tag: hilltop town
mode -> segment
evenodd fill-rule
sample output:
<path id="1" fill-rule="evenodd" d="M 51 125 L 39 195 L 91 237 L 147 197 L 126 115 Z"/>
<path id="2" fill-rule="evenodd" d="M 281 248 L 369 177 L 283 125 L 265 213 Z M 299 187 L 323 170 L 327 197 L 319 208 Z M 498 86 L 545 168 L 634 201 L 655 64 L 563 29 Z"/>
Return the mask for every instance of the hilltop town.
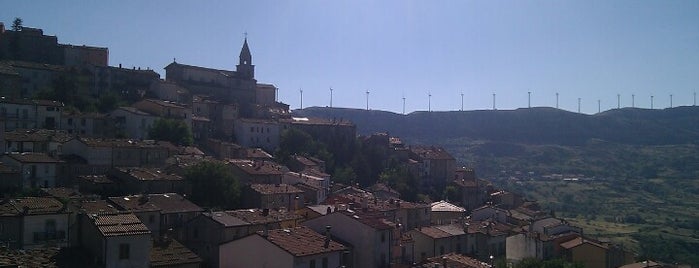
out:
<path id="1" fill-rule="evenodd" d="M 256 81 L 252 49 L 245 37 L 235 70 L 222 70 L 180 63 L 175 59 L 165 67 L 165 77 L 148 68 L 109 66 L 109 48 L 58 43 L 58 38 L 15 22 L 10 29 L 0 22 L 0 142 L 3 154 L 0 158 L 0 187 L 4 196 L 0 206 L 0 267 L 470 267 L 518 267 L 524 264 L 581 267 L 671 267 L 649 261 L 635 259 L 634 253 L 623 247 L 585 235 L 584 230 L 542 209 L 535 200 L 526 200 L 521 194 L 498 189 L 490 182 L 478 177 L 475 169 L 461 167 L 448 151 L 438 146 L 408 144 L 386 133 L 358 136 L 355 124 L 343 118 L 318 118 L 294 115 L 277 97 L 278 87 Z"/>

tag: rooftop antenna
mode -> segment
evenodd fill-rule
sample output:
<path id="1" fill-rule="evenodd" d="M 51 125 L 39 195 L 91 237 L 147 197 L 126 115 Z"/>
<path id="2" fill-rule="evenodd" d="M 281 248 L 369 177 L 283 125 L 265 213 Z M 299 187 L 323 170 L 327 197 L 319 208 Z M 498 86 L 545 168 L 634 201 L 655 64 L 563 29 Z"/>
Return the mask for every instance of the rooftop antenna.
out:
<path id="1" fill-rule="evenodd" d="M 300 95 L 300 109 L 303 109 L 303 91 L 300 87 L 299 89 Z"/>
<path id="2" fill-rule="evenodd" d="M 369 108 L 369 95 L 370 93 L 367 89 L 366 94 L 366 109 L 368 112 Z"/>
<path id="3" fill-rule="evenodd" d="M 334 107 L 333 106 L 333 102 L 332 104 L 333 98 L 333 88 L 331 87 L 329 88 L 330 92 L 330 108 Z"/>
<path id="4" fill-rule="evenodd" d="M 673 108 L 673 94 L 670 94 L 670 108 Z"/>
<path id="5" fill-rule="evenodd" d="M 528 91 L 528 108 L 531 108 L 531 91 Z"/>
<path id="6" fill-rule="evenodd" d="M 431 112 L 431 96 L 432 96 L 430 92 L 428 90 L 428 112 Z"/>
<path id="7" fill-rule="evenodd" d="M 491 94 L 493 95 L 493 110 L 496 110 L 496 95 L 495 93 Z"/>
<path id="8" fill-rule="evenodd" d="M 601 111 L 601 101 L 602 100 L 598 99 L 598 113 L 602 112 Z"/>
<path id="9" fill-rule="evenodd" d="M 405 96 L 402 97 L 403 105 L 403 115 L 405 115 L 405 100 L 406 100 Z"/>
<path id="10" fill-rule="evenodd" d="M 652 95 L 649 97 L 651 98 L 650 109 L 653 109 L 653 102 L 654 96 Z"/>
<path id="11" fill-rule="evenodd" d="M 617 94 L 617 103 L 618 105 L 617 104 L 617 109 L 620 109 L 620 94 Z"/>
<path id="12" fill-rule="evenodd" d="M 578 98 L 578 113 L 582 112 L 581 111 L 581 98 Z"/>
<path id="13" fill-rule="evenodd" d="M 635 108 L 635 96 L 636 95 L 632 94 L 632 108 Z"/>
<path id="14" fill-rule="evenodd" d="M 464 109 L 464 94 L 465 93 L 461 92 L 461 111 L 465 110 Z"/>
<path id="15" fill-rule="evenodd" d="M 559 93 L 557 92 L 555 93 L 556 97 L 556 109 L 560 108 L 559 107 Z"/>

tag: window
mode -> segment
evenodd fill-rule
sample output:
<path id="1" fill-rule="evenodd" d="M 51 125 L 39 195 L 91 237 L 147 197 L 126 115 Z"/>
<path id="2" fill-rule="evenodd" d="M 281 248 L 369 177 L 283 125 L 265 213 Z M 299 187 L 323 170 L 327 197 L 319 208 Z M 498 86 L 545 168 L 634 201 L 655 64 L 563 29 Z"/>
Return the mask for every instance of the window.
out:
<path id="1" fill-rule="evenodd" d="M 130 257 L 130 245 L 128 244 L 120 244 L 119 247 L 119 259 L 129 259 Z"/>
<path id="2" fill-rule="evenodd" d="M 149 223 L 152 223 L 150 224 L 154 223 L 155 217 L 154 215 L 149 215 Z"/>
<path id="3" fill-rule="evenodd" d="M 444 255 L 444 246 L 440 246 L 440 255 Z"/>
<path id="4" fill-rule="evenodd" d="M 311 268 L 316 268 L 316 260 L 311 260 L 309 266 Z"/>
<path id="5" fill-rule="evenodd" d="M 82 125 L 80 126 L 85 126 L 86 124 L 86 119 L 84 118 L 82 118 L 80 124 Z"/>
<path id="6" fill-rule="evenodd" d="M 70 118 L 67 120 L 67 124 L 71 126 L 73 125 L 73 120 L 74 119 Z"/>
<path id="7" fill-rule="evenodd" d="M 385 233 L 382 233 L 381 236 L 381 242 L 384 243 L 385 241 Z"/>
<path id="8" fill-rule="evenodd" d="M 328 268 L 328 259 L 327 257 L 323 257 L 322 262 L 322 268 Z"/>

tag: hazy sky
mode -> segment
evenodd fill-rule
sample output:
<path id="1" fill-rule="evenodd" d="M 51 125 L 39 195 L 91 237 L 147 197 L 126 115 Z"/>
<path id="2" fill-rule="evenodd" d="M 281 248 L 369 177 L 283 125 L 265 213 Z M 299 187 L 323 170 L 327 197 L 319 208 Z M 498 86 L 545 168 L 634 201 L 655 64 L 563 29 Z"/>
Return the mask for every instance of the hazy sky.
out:
<path id="1" fill-rule="evenodd" d="M 258 82 L 275 84 L 279 89 L 279 99 L 295 109 L 300 107 L 299 87 L 303 89 L 303 106 L 329 106 L 331 86 L 334 107 L 366 108 L 366 90 L 369 90 L 369 108 L 402 113 L 402 97 L 406 98 L 405 111 L 427 110 L 430 98 L 432 110 L 460 110 L 463 91 L 465 110 L 492 109 L 494 92 L 498 109 L 511 109 L 527 106 L 527 92 L 532 91 L 532 106 L 555 106 L 555 92 L 560 94 L 560 108 L 577 112 L 577 99 L 582 97 L 582 112 L 596 113 L 599 99 L 603 110 L 617 108 L 617 94 L 621 94 L 621 106 L 631 106 L 631 95 L 635 94 L 636 107 L 650 107 L 650 95 L 655 95 L 655 109 L 670 106 L 670 94 L 674 94 L 673 105 L 693 105 L 693 94 L 699 87 L 699 1 L 619 1 L 347 1 L 25 1 L 0 1 L 0 20 L 9 28 L 14 17 L 22 17 L 25 26 L 43 28 L 45 34 L 56 35 L 61 43 L 109 47 L 110 64 L 154 69 L 165 79 L 164 67 L 176 58 L 178 63 L 234 70 L 246 31 Z"/>

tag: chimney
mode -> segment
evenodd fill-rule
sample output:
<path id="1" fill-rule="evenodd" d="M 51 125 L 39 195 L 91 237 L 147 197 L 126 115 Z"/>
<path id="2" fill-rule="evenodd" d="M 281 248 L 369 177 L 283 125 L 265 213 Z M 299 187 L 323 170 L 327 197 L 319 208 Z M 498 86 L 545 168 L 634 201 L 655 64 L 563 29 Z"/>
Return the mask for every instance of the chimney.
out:
<path id="1" fill-rule="evenodd" d="M 325 228 L 325 237 L 324 248 L 328 248 L 329 247 L 330 239 L 330 229 L 332 228 L 331 225 L 326 225 Z"/>
<path id="2" fill-rule="evenodd" d="M 329 205 L 326 209 L 326 215 L 329 214 L 333 213 L 332 212 L 332 210 L 330 206 Z"/>

